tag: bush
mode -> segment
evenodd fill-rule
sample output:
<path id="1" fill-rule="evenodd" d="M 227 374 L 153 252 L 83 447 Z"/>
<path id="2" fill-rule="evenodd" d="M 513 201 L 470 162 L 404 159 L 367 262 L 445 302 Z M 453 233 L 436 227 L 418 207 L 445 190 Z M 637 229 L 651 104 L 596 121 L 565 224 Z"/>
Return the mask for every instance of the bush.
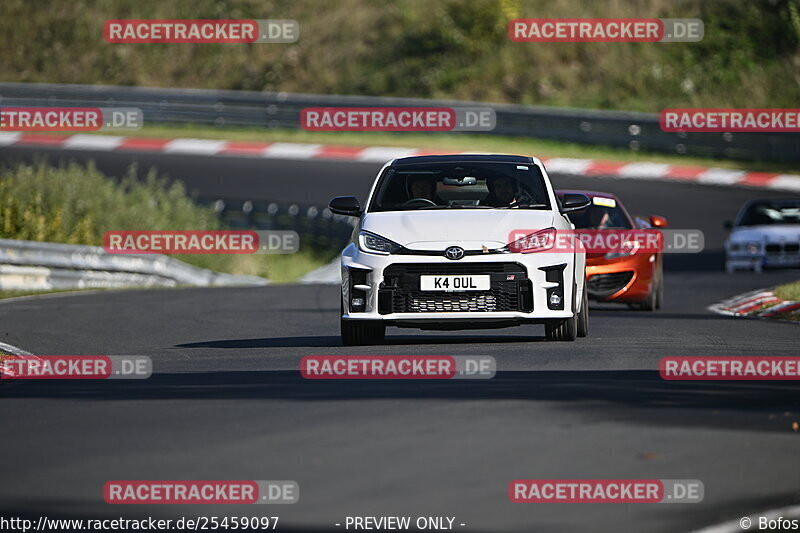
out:
<path id="1" fill-rule="evenodd" d="M 72 163 L 57 168 L 49 165 L 44 159 L 30 164 L 21 164 L 0 170 L 0 238 L 102 246 L 105 232 L 115 230 L 209 230 L 224 229 L 213 209 L 197 205 L 187 196 L 183 183 L 171 182 L 150 170 L 144 180 L 138 180 L 136 166 L 130 167 L 126 176 L 117 181 L 107 178 L 91 164 L 84 166 Z M 200 267 L 229 273 L 265 276 L 275 281 L 290 281 L 333 258 L 335 251 L 305 248 L 296 254 L 285 256 L 251 255 L 177 255 L 173 257 Z"/>
<path id="2" fill-rule="evenodd" d="M 186 87 L 419 97 L 439 97 L 530 104 L 654 111 L 667 107 L 794 107 L 800 96 L 800 0 L 655 0 L 600 2 L 593 0 L 406 0 L 385 3 L 368 0 L 197 0 L 190 2 L 99 0 L 50 1 L 3 0 L 0 31 L 7 45 L 0 57 L 0 80 L 6 81 Z M 294 44 L 108 44 L 101 39 L 103 22 L 112 18 L 268 18 L 296 19 L 300 25 L 300 40 Z M 508 39 L 506 25 L 512 18 L 549 18 L 554 17 L 624 17 L 701 18 L 705 23 L 705 38 L 699 43 L 516 43 Z"/>

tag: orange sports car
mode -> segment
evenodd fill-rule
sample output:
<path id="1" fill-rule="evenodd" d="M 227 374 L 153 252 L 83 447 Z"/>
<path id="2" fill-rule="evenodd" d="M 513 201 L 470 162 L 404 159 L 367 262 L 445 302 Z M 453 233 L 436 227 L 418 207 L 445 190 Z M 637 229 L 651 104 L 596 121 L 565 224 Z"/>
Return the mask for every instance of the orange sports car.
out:
<path id="1" fill-rule="evenodd" d="M 635 309 L 652 311 L 660 308 L 663 300 L 663 262 L 661 253 L 647 250 L 641 250 L 634 241 L 630 246 L 624 246 L 613 252 L 590 252 L 586 254 L 587 287 L 589 298 L 594 301 L 624 303 Z M 613 194 L 589 191 L 561 190 L 555 192 L 560 198 L 567 193 L 578 193 L 587 195 L 593 201 L 587 209 L 568 214 L 577 230 L 631 230 L 655 228 L 664 228 L 668 225 L 665 218 L 653 215 L 649 217 L 649 221 L 639 218 L 632 218 L 617 197 Z"/>

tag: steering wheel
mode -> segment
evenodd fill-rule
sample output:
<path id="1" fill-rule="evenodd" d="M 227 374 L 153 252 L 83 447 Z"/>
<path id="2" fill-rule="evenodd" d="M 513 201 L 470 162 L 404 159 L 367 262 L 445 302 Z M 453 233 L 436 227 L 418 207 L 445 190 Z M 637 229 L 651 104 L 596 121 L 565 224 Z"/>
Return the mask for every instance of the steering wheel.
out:
<path id="1" fill-rule="evenodd" d="M 408 207 L 414 204 L 424 205 L 437 206 L 435 202 L 429 199 L 425 198 L 413 198 L 403 203 L 400 207 Z"/>
<path id="2" fill-rule="evenodd" d="M 513 208 L 521 205 L 532 204 L 537 204 L 541 202 L 534 202 L 532 196 L 525 194 L 527 195 L 522 196 L 518 199 L 510 203 L 505 207 Z"/>

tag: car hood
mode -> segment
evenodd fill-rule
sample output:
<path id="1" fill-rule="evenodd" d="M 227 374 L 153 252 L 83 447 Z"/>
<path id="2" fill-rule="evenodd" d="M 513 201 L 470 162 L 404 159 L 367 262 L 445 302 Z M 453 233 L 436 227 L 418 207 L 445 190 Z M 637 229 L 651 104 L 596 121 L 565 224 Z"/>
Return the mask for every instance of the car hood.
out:
<path id="1" fill-rule="evenodd" d="M 800 240 L 800 225 L 763 225 L 759 226 L 750 226 L 734 229 L 730 235 L 729 240 L 733 242 L 754 241 L 779 242 L 788 240 L 794 242 Z"/>
<path id="2" fill-rule="evenodd" d="M 452 245 L 457 245 L 467 249 L 496 248 L 508 244 L 511 233 L 528 232 L 528 233 L 553 226 L 554 212 L 525 209 L 504 210 L 496 209 L 489 210 L 477 209 L 453 209 L 443 210 L 367 213 L 362 220 L 362 229 L 380 235 L 405 247 L 421 250 L 440 250 Z"/>

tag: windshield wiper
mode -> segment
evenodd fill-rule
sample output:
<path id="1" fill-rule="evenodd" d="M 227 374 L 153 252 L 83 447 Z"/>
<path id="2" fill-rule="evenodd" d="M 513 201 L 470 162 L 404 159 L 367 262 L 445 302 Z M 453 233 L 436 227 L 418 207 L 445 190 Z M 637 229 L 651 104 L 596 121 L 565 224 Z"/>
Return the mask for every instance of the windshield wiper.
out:
<path id="1" fill-rule="evenodd" d="M 508 206 L 502 206 L 498 208 L 503 209 L 518 208 L 531 209 L 540 209 L 550 207 L 546 204 L 536 203 L 514 203 Z"/>
<path id="2" fill-rule="evenodd" d="M 440 206 L 428 206 L 417 208 L 417 210 L 424 210 L 447 209 L 492 209 L 492 206 L 470 205 L 466 205 L 454 204 L 456 205 Z"/>

